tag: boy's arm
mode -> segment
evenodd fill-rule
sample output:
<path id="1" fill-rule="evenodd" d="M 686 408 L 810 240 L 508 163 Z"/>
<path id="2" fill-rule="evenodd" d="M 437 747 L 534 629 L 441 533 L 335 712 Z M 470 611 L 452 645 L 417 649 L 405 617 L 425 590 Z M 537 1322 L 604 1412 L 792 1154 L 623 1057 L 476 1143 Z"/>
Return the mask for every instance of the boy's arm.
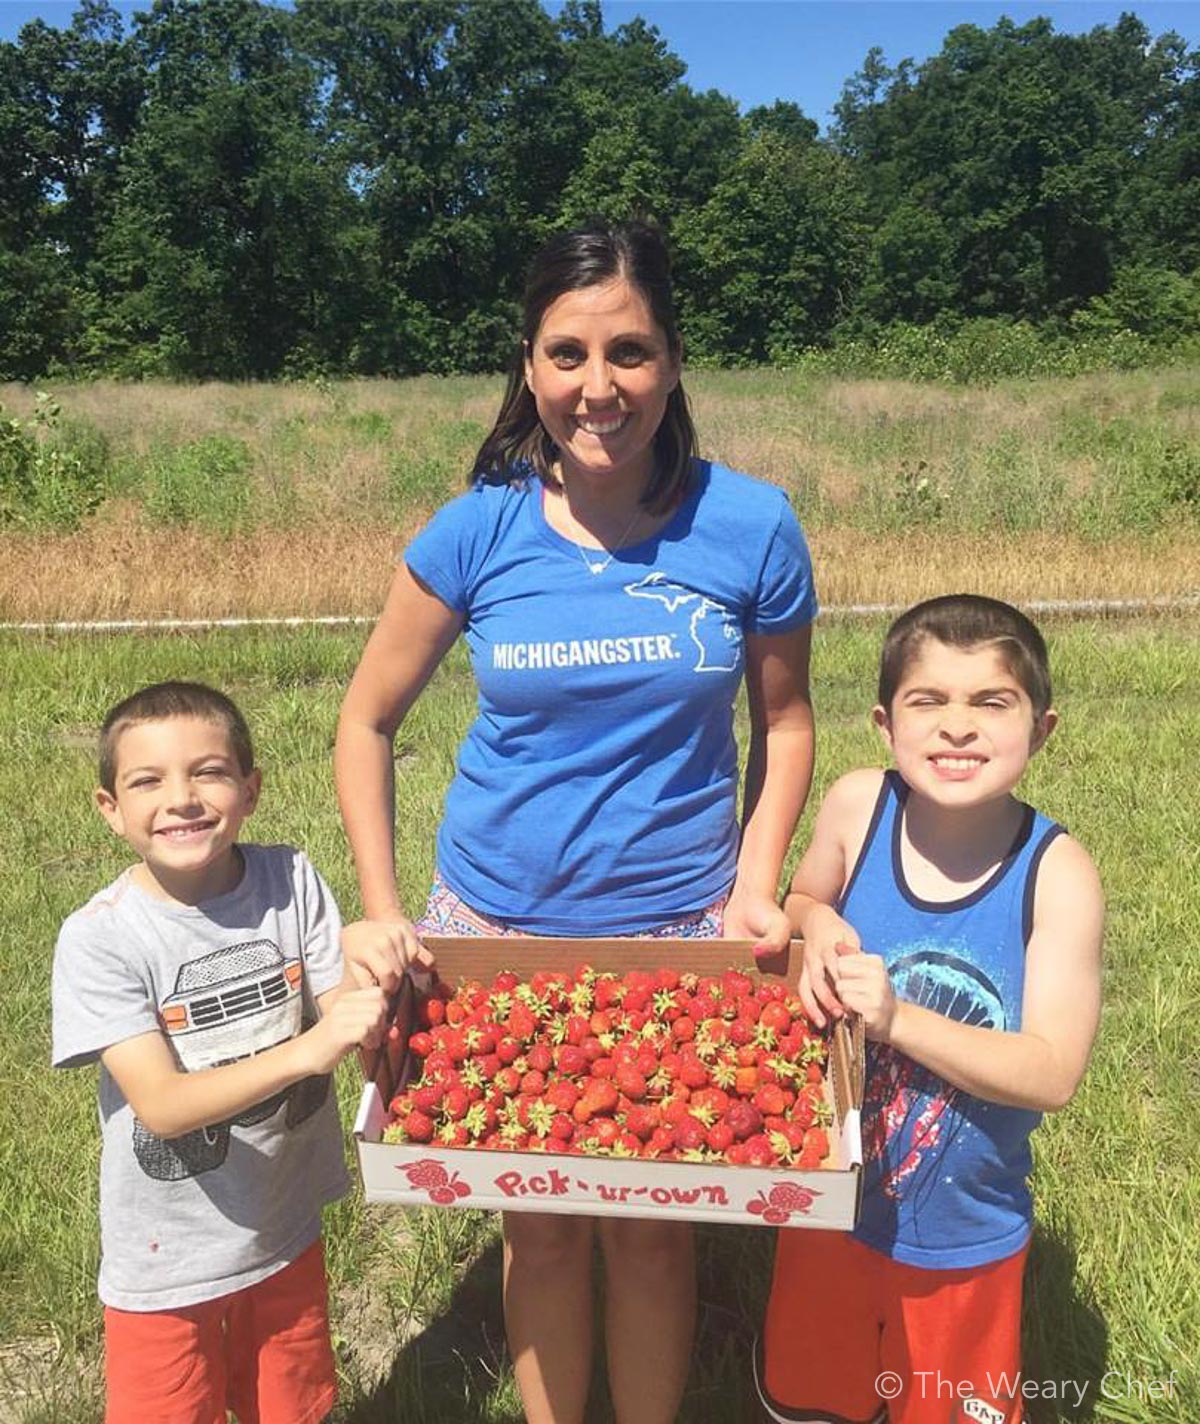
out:
<path id="1" fill-rule="evenodd" d="M 1058 1110 L 1070 1100 L 1084 1073 L 1099 1020 L 1103 896 L 1093 861 L 1078 843 L 1064 835 L 1055 840 L 1045 853 L 1038 876 L 1033 928 L 1027 949 L 1021 1030 L 1014 1032 L 969 1026 L 894 997 L 881 958 L 863 954 L 842 956 L 837 973 L 838 992 L 844 1004 L 862 1013 L 868 1036 L 887 1043 L 964 1091 L 991 1102 L 1042 1111 Z"/>
<path id="2" fill-rule="evenodd" d="M 857 951 L 861 943 L 853 927 L 831 908 L 844 888 L 848 874 L 862 844 L 880 788 L 880 772 L 865 769 L 844 775 L 831 787 L 818 811 L 810 843 L 796 870 L 783 906 L 793 933 L 804 939 L 804 957 L 797 991 L 807 1014 L 817 1027 L 825 1027 L 826 1016 L 841 1017 L 845 1011 L 833 985 L 842 944 Z"/>
<path id="3" fill-rule="evenodd" d="M 340 986 L 320 996 L 321 1020 L 301 1035 L 238 1062 L 192 1072 L 181 1070 L 162 1031 L 146 1032 L 103 1049 L 100 1058 L 145 1127 L 159 1137 L 170 1138 L 226 1120 L 308 1076 L 329 1073 L 349 1050 L 381 1031 L 385 1012 L 384 992 L 379 987 L 350 990 Z"/>

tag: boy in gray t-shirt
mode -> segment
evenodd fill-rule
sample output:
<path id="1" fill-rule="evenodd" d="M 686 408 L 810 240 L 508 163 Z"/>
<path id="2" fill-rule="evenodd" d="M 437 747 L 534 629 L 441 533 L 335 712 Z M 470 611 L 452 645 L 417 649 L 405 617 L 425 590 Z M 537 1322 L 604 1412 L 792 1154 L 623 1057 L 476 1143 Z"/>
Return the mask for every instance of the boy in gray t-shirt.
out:
<path id="1" fill-rule="evenodd" d="M 260 785 L 246 723 L 229 698 L 200 684 L 163 682 L 137 692 L 110 711 L 101 732 L 99 810 L 141 860 L 63 923 L 53 970 L 53 1062 L 60 1067 L 100 1060 L 102 1300 L 105 1304 L 107 1424 L 144 1424 L 148 1420 L 224 1420 L 226 1407 L 242 1419 L 281 1424 L 323 1419 L 334 1404 L 335 1384 L 320 1233 L 322 1207 L 348 1186 L 331 1072 L 357 1044 L 377 1042 L 384 1026 L 384 996 L 378 987 L 361 988 L 343 971 L 338 908 L 305 855 L 286 846 L 237 845 L 238 830 L 257 802 Z"/>

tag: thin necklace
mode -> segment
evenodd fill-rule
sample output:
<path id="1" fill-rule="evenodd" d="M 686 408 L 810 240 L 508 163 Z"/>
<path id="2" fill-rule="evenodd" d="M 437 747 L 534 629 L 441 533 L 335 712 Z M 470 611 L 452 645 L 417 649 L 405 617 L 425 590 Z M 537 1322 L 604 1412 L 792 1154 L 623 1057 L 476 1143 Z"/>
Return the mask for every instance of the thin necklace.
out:
<path id="1" fill-rule="evenodd" d="M 591 574 L 596 575 L 603 574 L 612 563 L 616 554 L 629 538 L 641 517 L 642 511 L 640 505 L 635 511 L 633 517 L 620 537 L 607 551 L 607 557 L 601 561 L 595 562 L 589 557 L 586 548 L 572 540 L 571 542 Z"/>

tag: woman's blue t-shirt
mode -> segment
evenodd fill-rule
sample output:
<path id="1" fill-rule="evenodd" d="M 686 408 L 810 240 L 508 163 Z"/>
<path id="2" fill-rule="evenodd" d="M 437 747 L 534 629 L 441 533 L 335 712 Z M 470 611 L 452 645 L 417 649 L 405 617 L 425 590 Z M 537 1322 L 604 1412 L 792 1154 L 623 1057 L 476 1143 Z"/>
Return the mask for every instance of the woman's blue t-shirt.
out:
<path id="1" fill-rule="evenodd" d="M 475 909 L 534 933 L 573 935 L 634 933 L 666 922 L 718 899 L 733 884 L 737 853 L 737 763 L 732 710 L 744 669 L 744 635 L 782 633 L 812 621 L 816 613 L 809 553 L 783 491 L 715 464 L 697 461 L 689 493 L 667 525 L 651 539 L 618 551 L 602 572 L 593 575 L 581 549 L 547 525 L 539 480 L 480 485 L 443 508 L 405 550 L 405 563 L 447 605 L 465 615 L 465 635 L 478 685 L 479 713 L 462 745 L 437 842 L 438 865 L 449 886 Z"/>

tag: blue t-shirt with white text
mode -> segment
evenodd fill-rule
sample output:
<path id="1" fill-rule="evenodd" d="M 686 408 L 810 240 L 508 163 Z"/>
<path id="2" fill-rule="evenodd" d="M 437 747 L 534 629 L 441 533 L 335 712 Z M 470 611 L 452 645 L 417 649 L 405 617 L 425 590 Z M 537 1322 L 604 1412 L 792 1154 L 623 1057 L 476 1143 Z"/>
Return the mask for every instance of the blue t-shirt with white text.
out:
<path id="1" fill-rule="evenodd" d="M 810 622 L 816 614 L 810 560 L 802 533 L 783 491 L 719 465 L 696 461 L 688 493 L 668 524 L 652 538 L 619 550 L 598 574 L 590 571 L 609 556 L 575 545 L 548 526 L 537 477 L 508 484 L 483 482 L 439 511 L 404 553 L 407 566 L 450 607 L 462 613 L 479 695 L 479 712 L 462 746 L 437 841 L 438 865 L 448 885 L 471 907 L 536 934 L 626 934 L 654 927 L 710 903 L 731 888 L 737 860 L 737 756 L 733 730 L 733 705 L 744 670 L 745 634 L 779 634 Z"/>

